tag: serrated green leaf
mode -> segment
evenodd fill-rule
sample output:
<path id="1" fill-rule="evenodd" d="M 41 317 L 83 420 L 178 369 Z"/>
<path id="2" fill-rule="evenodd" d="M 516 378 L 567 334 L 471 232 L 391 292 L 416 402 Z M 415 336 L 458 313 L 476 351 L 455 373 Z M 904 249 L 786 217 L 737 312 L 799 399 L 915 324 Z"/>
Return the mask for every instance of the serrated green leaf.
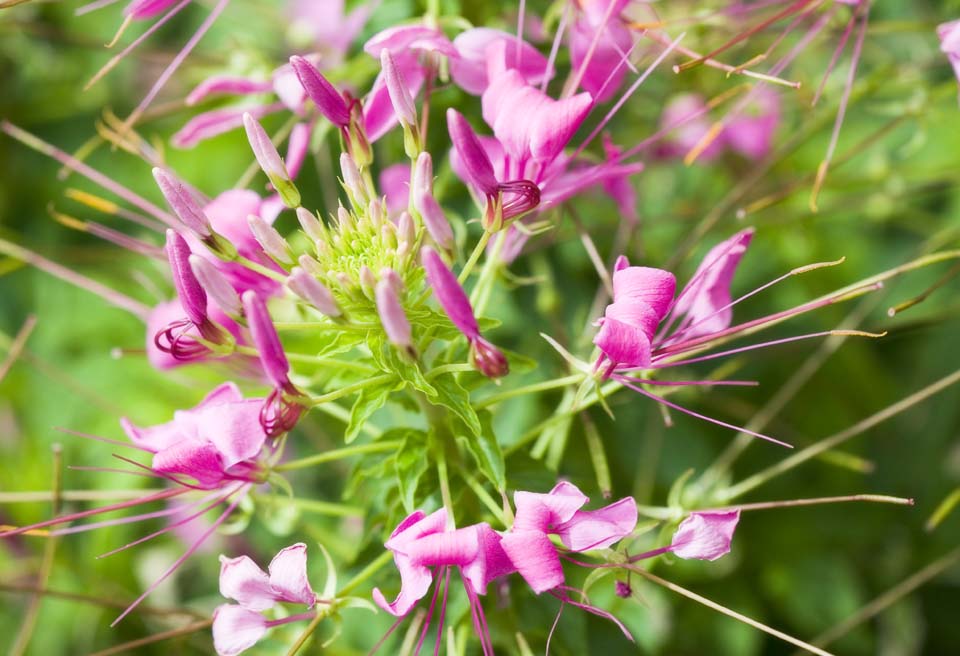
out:
<path id="1" fill-rule="evenodd" d="M 415 389 L 432 398 L 437 397 L 437 391 L 425 378 L 417 363 L 404 354 L 398 351 L 396 347 L 382 339 L 371 338 L 368 345 L 374 360 L 380 369 L 388 373 L 394 373 L 402 380 Z"/>
<path id="2" fill-rule="evenodd" d="M 434 386 L 437 393 L 434 402 L 438 405 L 442 405 L 455 413 L 475 436 L 480 436 L 483 431 L 480 420 L 470 400 L 469 394 L 457 381 L 453 374 L 444 374 L 434 378 Z"/>
<path id="3" fill-rule="evenodd" d="M 385 405 L 390 395 L 397 387 L 397 380 L 364 387 L 359 394 L 351 410 L 348 424 L 345 431 L 345 442 L 349 444 L 357 437 L 364 423 L 379 409 Z"/>

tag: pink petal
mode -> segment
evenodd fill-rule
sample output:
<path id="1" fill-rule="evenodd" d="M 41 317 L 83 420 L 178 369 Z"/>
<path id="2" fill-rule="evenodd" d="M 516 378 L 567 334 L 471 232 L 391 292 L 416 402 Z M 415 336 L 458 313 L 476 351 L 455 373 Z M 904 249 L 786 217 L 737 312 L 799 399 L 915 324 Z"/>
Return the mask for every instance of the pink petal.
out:
<path id="1" fill-rule="evenodd" d="M 233 656 L 242 652 L 256 644 L 266 633 L 267 627 L 265 619 L 257 612 L 236 605 L 226 604 L 218 607 L 214 612 L 212 630 L 215 650 L 219 656 Z"/>
<path id="2" fill-rule="evenodd" d="M 733 534 L 740 517 L 740 509 L 724 512 L 694 512 L 682 522 L 674 534 L 671 544 L 671 551 L 680 558 L 689 559 L 716 560 L 730 551 Z"/>
<path id="3" fill-rule="evenodd" d="M 516 510 L 513 531 L 535 531 L 546 532 L 551 528 L 569 521 L 577 511 L 590 500 L 577 487 L 570 483 L 562 482 L 556 486 L 550 493 L 545 494 L 517 491 L 514 496 Z"/>
<path id="4" fill-rule="evenodd" d="M 444 312 L 455 326 L 471 341 L 475 340 L 481 334 L 469 300 L 467 296 L 457 279 L 435 251 L 429 247 L 424 247 L 421 251 L 422 262 L 426 273 L 427 280 Z"/>
<path id="5" fill-rule="evenodd" d="M 683 333 L 685 340 L 708 334 L 727 328 L 732 321 L 732 308 L 727 307 L 731 301 L 730 286 L 737 267 L 751 240 L 754 233 L 753 229 L 747 229 L 737 233 L 726 241 L 722 242 L 709 251 L 686 287 L 678 297 L 674 310 L 678 316 L 685 315 L 691 328 Z"/>
<path id="6" fill-rule="evenodd" d="M 388 213 L 391 217 L 397 216 L 408 207 L 410 188 L 410 165 L 405 163 L 398 163 L 384 168 L 379 175 L 379 189 L 386 197 L 386 205 Z"/>
<path id="7" fill-rule="evenodd" d="M 651 362 L 651 338 L 646 332 L 635 326 L 608 317 L 601 320 L 600 329 L 592 341 L 603 353 L 610 362 L 618 365 L 634 367 L 648 367 Z"/>
<path id="8" fill-rule="evenodd" d="M 171 139 L 173 145 L 179 148 L 191 148 L 202 141 L 243 126 L 243 115 L 246 111 L 256 118 L 260 118 L 279 109 L 279 106 L 269 105 L 271 106 L 256 106 L 237 108 L 227 108 L 213 110 L 199 114 L 186 123 Z"/>
<path id="9" fill-rule="evenodd" d="M 287 152 L 285 160 L 286 165 L 291 178 L 296 178 L 302 166 L 308 151 L 311 134 L 311 126 L 305 123 L 297 123 L 293 128 L 288 138 Z M 267 217 L 261 215 L 266 221 Z"/>
<path id="10" fill-rule="evenodd" d="M 480 27 L 467 30 L 459 34 L 452 43 L 460 57 L 451 59 L 450 64 L 451 76 L 454 82 L 465 91 L 474 95 L 480 95 L 486 90 L 488 83 L 487 67 L 488 49 L 491 45 L 502 42 L 507 45 L 505 52 L 505 64 L 507 68 L 516 69 L 528 84 L 540 84 L 547 72 L 547 60 L 536 48 L 525 42 L 521 42 L 519 63 L 516 57 L 516 36 L 496 29 Z"/>
<path id="11" fill-rule="evenodd" d="M 584 551 L 608 547 L 631 533 L 636 526 L 638 515 L 636 503 L 631 496 L 599 509 L 590 511 L 578 510 L 570 520 L 556 527 L 556 531 L 564 545 L 572 551 Z"/>
<path id="12" fill-rule="evenodd" d="M 752 103 L 742 112 L 729 121 L 723 133 L 726 143 L 734 150 L 751 159 L 757 160 L 766 157 L 772 149 L 773 138 L 780 121 L 780 99 L 779 94 L 761 85 L 756 91 Z"/>
<path id="13" fill-rule="evenodd" d="M 379 59 L 383 49 L 393 54 L 411 50 L 418 50 L 428 52 L 436 51 L 446 56 L 457 57 L 458 53 L 453 44 L 437 29 L 418 24 L 394 26 L 379 32 L 366 42 L 363 50 L 368 54 Z"/>
<path id="14" fill-rule="evenodd" d="M 183 439 L 160 451 L 154 455 L 152 465 L 154 469 L 165 474 L 181 474 L 189 476 L 196 480 L 202 487 L 213 488 L 219 486 L 223 482 L 225 475 L 225 466 L 220 452 L 215 445 L 208 441 L 190 438 Z"/>
<path id="15" fill-rule="evenodd" d="M 306 562 L 306 544 L 298 543 L 282 550 L 275 556 L 268 567 L 269 575 L 269 584 L 279 601 L 302 603 L 311 608 L 315 603 L 317 597 L 310 585 L 307 575 Z"/>
<path id="16" fill-rule="evenodd" d="M 619 89 L 629 68 L 623 60 L 632 47 L 631 33 L 621 24 L 611 20 L 603 31 L 583 74 L 581 86 L 600 102 L 608 101 Z M 571 64 L 574 70 L 580 69 L 595 38 L 597 28 L 587 20 L 582 19 L 577 21 L 570 33 L 570 42 Z M 596 96 L 602 90 L 602 95 Z"/>
<path id="17" fill-rule="evenodd" d="M 226 75 L 213 75 L 196 86 L 188 95 L 185 100 L 186 105 L 193 106 L 213 95 L 245 95 L 270 91 L 272 87 L 271 82 L 256 80 L 240 76 Z"/>
<path id="18" fill-rule="evenodd" d="M 256 399 L 206 404 L 196 417 L 198 434 L 215 445 L 222 456 L 224 468 L 228 468 L 240 462 L 254 459 L 261 451 L 267 437 L 259 420 L 263 399 Z"/>
<path id="19" fill-rule="evenodd" d="M 270 584 L 268 575 L 246 555 L 234 558 L 227 558 L 221 554 L 220 558 L 221 566 L 219 584 L 221 596 L 235 600 L 245 608 L 256 611 L 261 611 L 271 608 L 276 602 L 276 596 Z"/>
<path id="20" fill-rule="evenodd" d="M 478 558 L 479 550 L 479 537 L 474 526 L 465 528 L 426 535 L 421 537 L 407 546 L 405 551 L 413 565 L 436 566 L 454 565 L 459 566 L 466 566 Z"/>
<path id="21" fill-rule="evenodd" d="M 537 594 L 547 591 L 561 585 L 564 581 L 563 569 L 556 548 L 550 540 L 547 534 L 539 531 L 512 531 L 503 535 L 500 545 L 519 573 Z"/>
<path id="22" fill-rule="evenodd" d="M 382 71 L 376 79 L 364 103 L 364 123 L 368 138 L 372 144 L 396 126 L 398 122 L 389 94 L 384 76 Z M 395 62 L 405 81 L 411 96 L 416 97 L 422 86 L 425 78 L 423 68 L 419 63 L 415 53 L 408 52 L 395 54 Z"/>
<path id="23" fill-rule="evenodd" d="M 481 523 L 472 527 L 477 533 L 477 539 L 479 550 L 478 557 L 461 567 L 462 574 L 473 592 L 479 595 L 484 595 L 490 581 L 513 572 L 516 568 L 501 546 L 502 536 L 485 523 Z"/>
<path id="24" fill-rule="evenodd" d="M 676 282 L 673 274 L 665 270 L 648 267 L 629 266 L 614 272 L 613 279 L 614 301 L 618 302 L 628 299 L 642 302 L 649 306 L 652 311 L 663 316 L 669 308 L 674 296 Z"/>

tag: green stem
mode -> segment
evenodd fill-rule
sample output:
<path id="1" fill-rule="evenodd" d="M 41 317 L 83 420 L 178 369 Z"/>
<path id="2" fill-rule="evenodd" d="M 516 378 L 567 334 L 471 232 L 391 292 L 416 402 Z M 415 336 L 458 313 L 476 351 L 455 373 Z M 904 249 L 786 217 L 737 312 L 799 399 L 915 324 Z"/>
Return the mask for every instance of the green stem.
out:
<path id="1" fill-rule="evenodd" d="M 454 373 L 476 371 L 472 364 L 465 363 L 453 363 L 439 366 L 425 373 L 424 377 L 429 380 L 446 373 Z"/>
<path id="2" fill-rule="evenodd" d="M 458 278 L 458 282 L 462 285 L 469 276 L 480 257 L 483 253 L 492 234 L 485 231 L 474 248 L 470 256 L 464 265 Z"/>
<path id="3" fill-rule="evenodd" d="M 310 467 L 320 464 L 339 460 L 358 455 L 372 453 L 387 452 L 398 449 L 403 443 L 399 440 L 392 440 L 361 445 L 350 446 L 332 450 L 295 460 L 280 464 L 273 468 L 274 471 L 291 471 Z"/>
<path id="4" fill-rule="evenodd" d="M 477 409 L 482 409 L 496 404 L 514 397 L 560 388 L 579 383 L 585 378 L 585 374 L 578 373 L 561 378 L 541 382 L 522 387 L 517 388 L 492 395 L 480 400 L 474 404 Z"/>
<path id="5" fill-rule="evenodd" d="M 345 397 L 362 390 L 367 387 L 385 383 L 394 378 L 394 374 L 385 374 L 364 380 L 323 395 L 309 398 L 308 401 L 311 406 L 315 406 Z"/>
<path id="6" fill-rule="evenodd" d="M 848 428 L 816 443 L 730 487 L 718 496 L 724 500 L 732 500 L 760 486 L 781 474 L 828 450 L 832 449 L 852 438 L 895 416 L 960 381 L 960 369 L 951 374 L 868 417 Z"/>
<path id="7" fill-rule="evenodd" d="M 364 583 L 383 567 L 392 561 L 393 554 L 389 551 L 385 551 L 369 564 L 342 587 L 338 593 L 338 597 L 345 596 Z"/>

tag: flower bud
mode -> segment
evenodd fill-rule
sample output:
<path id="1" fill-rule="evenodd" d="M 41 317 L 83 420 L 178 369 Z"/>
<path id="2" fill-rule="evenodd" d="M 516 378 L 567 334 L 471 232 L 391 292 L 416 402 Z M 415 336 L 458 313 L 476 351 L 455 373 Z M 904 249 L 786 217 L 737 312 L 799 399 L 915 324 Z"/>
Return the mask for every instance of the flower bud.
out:
<path id="1" fill-rule="evenodd" d="M 289 59 L 292 66 L 304 89 L 319 111 L 332 123 L 338 127 L 344 128 L 350 124 L 350 111 L 343 97 L 323 75 L 307 60 L 300 56 L 294 56 Z"/>
<path id="2" fill-rule="evenodd" d="M 412 353 L 413 347 L 411 326 L 405 314 L 397 293 L 393 285 L 386 279 L 377 283 L 375 293 L 377 310 L 388 339 L 394 344 L 407 350 L 407 352 Z"/>
<path id="3" fill-rule="evenodd" d="M 247 290 L 242 297 L 242 303 L 254 346 L 258 349 L 260 361 L 267 376 L 276 387 L 281 388 L 289 386 L 289 364 L 277 333 L 264 301 L 252 290 Z"/>
<path id="4" fill-rule="evenodd" d="M 299 207 L 301 199 L 299 192 L 291 179 L 284 163 L 272 141 L 259 123 L 248 113 L 243 113 L 243 120 L 249 142 L 252 150 L 260 166 L 280 195 L 285 205 L 291 208 Z"/>
<path id="5" fill-rule="evenodd" d="M 416 227 L 411 216 L 408 212 L 402 212 L 396 224 L 396 228 L 398 247 L 404 247 L 409 250 L 416 238 Z"/>
<path id="6" fill-rule="evenodd" d="M 361 287 L 364 293 L 368 298 L 373 299 L 375 298 L 376 279 L 372 271 L 367 265 L 362 265 L 359 271 L 359 279 Z"/>
<path id="7" fill-rule="evenodd" d="M 356 163 L 349 153 L 342 153 L 340 157 L 340 166 L 343 186 L 354 202 L 354 207 L 359 207 L 366 199 L 367 195 L 365 186 Z"/>
<path id="8" fill-rule="evenodd" d="M 191 269 L 189 260 L 191 253 L 190 248 L 182 236 L 172 229 L 168 229 L 166 233 L 166 250 L 175 288 L 182 307 L 188 318 L 193 324 L 200 326 L 208 322 L 206 307 L 207 301 L 206 293 Z"/>
<path id="9" fill-rule="evenodd" d="M 323 277 L 324 274 L 323 270 L 318 262 L 307 254 L 303 254 L 298 259 L 299 266 L 307 273 L 315 277 Z"/>
<path id="10" fill-rule="evenodd" d="M 289 251 L 289 247 L 287 243 L 278 231 L 257 215 L 252 214 L 247 217 L 249 227 L 254 237 L 268 255 L 278 261 L 287 264 L 292 263 Z"/>
<path id="11" fill-rule="evenodd" d="M 319 311 L 328 316 L 333 317 L 341 316 L 341 312 L 330 290 L 312 275 L 300 267 L 294 267 L 287 282 L 287 286 L 298 296 L 315 307 Z"/>
<path id="12" fill-rule="evenodd" d="M 397 116 L 405 126 L 415 126 L 417 121 L 415 104 L 402 73 L 398 68 L 389 50 L 383 49 L 380 53 L 380 59 L 388 93 L 391 103 Z"/>
<path id="13" fill-rule="evenodd" d="M 209 296 L 225 313 L 238 317 L 242 312 L 240 297 L 221 271 L 212 263 L 204 257 L 192 253 L 189 257 L 190 267 L 199 283 Z"/>
<path id="14" fill-rule="evenodd" d="M 476 369 L 489 378 L 495 379 L 503 377 L 509 373 L 509 364 L 503 353 L 495 346 L 482 337 L 479 337 L 470 344 L 470 358 L 472 363 Z"/>
<path id="15" fill-rule="evenodd" d="M 296 207 L 296 215 L 299 223 L 304 232 L 313 240 L 324 240 L 326 237 L 326 230 L 324 226 L 320 221 L 315 214 L 302 207 Z"/>
<path id="16" fill-rule="evenodd" d="M 345 233 L 351 231 L 355 228 L 355 224 L 352 214 L 345 208 L 341 206 L 338 208 L 337 215 L 339 228 L 341 233 Z"/>
<path id="17" fill-rule="evenodd" d="M 167 203 L 188 229 L 202 239 L 210 238 L 212 232 L 212 228 L 209 220 L 195 199 L 186 189 L 181 182 L 159 167 L 153 169 L 153 175 Z"/>
<path id="18" fill-rule="evenodd" d="M 491 161 L 468 121 L 458 112 L 452 108 L 447 110 L 447 124 L 451 140 L 463 164 L 470 183 L 488 197 L 498 194 L 498 184 Z"/>

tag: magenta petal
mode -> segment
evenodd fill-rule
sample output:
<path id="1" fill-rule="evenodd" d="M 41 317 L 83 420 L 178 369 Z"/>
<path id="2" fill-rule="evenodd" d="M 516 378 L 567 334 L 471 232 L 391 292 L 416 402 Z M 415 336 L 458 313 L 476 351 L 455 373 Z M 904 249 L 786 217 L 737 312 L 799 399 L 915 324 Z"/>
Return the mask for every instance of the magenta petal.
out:
<path id="1" fill-rule="evenodd" d="M 434 250 L 429 247 L 424 247 L 421 252 L 422 262 L 426 272 L 427 280 L 441 306 L 454 325 L 471 341 L 479 336 L 479 328 L 468 298 L 466 294 L 454 275 Z"/>
<path id="2" fill-rule="evenodd" d="M 257 611 L 265 610 L 272 607 L 276 602 L 276 597 L 271 587 L 268 575 L 246 555 L 232 558 L 220 555 L 221 568 L 219 582 L 221 595 L 229 599 L 233 599 L 246 608 Z"/>
<path id="3" fill-rule="evenodd" d="M 423 536 L 411 543 L 405 548 L 405 552 L 413 565 L 439 566 L 453 565 L 465 566 L 477 559 L 479 552 L 479 537 L 474 526 L 441 532 Z"/>
<path id="4" fill-rule="evenodd" d="M 519 573 L 537 594 L 553 589 L 564 582 L 563 570 L 557 550 L 546 533 L 538 531 L 512 531 L 503 535 L 500 545 Z"/>
<path id="5" fill-rule="evenodd" d="M 482 195 L 489 196 L 498 193 L 499 184 L 487 150 L 475 133 L 469 123 L 459 112 L 451 108 L 447 112 L 447 126 L 456 155 L 456 161 L 453 168 L 462 170 L 461 177 L 472 186 L 479 190 Z"/>
<path id="6" fill-rule="evenodd" d="M 458 53 L 453 44 L 439 30 L 420 24 L 394 26 L 384 30 L 371 37 L 365 44 L 363 48 L 366 53 L 376 58 L 380 57 L 383 49 L 393 54 L 410 50 L 435 51 L 447 56 L 457 57 Z"/>
<path id="7" fill-rule="evenodd" d="M 473 592 L 479 595 L 484 595 L 490 581 L 516 571 L 515 567 L 501 545 L 502 536 L 485 523 L 481 523 L 472 527 L 477 533 L 477 540 L 479 548 L 478 557 L 471 562 L 461 567 L 462 574 Z"/>
<path id="8" fill-rule="evenodd" d="M 602 508 L 591 511 L 578 510 L 570 520 L 556 527 L 556 531 L 564 545 L 572 551 L 584 551 L 608 547 L 631 533 L 636 526 L 638 514 L 635 500 L 630 496 Z"/>
<path id="9" fill-rule="evenodd" d="M 648 267 L 629 266 L 615 271 L 613 279 L 614 300 L 617 302 L 626 299 L 638 300 L 650 306 L 652 310 L 663 316 L 667 311 L 673 299 L 676 283 L 673 274 L 665 270 Z"/>
<path id="10" fill-rule="evenodd" d="M 227 108 L 213 110 L 199 114 L 186 123 L 171 139 L 173 145 L 179 148 L 190 148 L 202 141 L 243 126 L 243 113 L 249 113 L 257 119 L 280 109 L 279 105 L 271 106 L 256 106 L 237 108 Z"/>
<path id="11" fill-rule="evenodd" d="M 312 608 L 316 601 L 316 595 L 312 589 L 307 576 L 306 561 L 306 545 L 302 543 L 297 543 L 282 550 L 275 556 L 268 567 L 269 575 L 269 584 L 275 595 L 277 600 L 296 603 L 302 603 Z"/>
<path id="12" fill-rule="evenodd" d="M 594 338 L 593 342 L 612 364 L 633 367 L 648 367 L 651 362 L 651 337 L 640 328 L 611 318 L 605 318 L 601 320 L 600 329 Z"/>
<path id="13" fill-rule="evenodd" d="M 686 315 L 690 329 L 683 332 L 684 339 L 690 339 L 725 329 L 730 325 L 732 318 L 732 308 L 727 307 L 731 302 L 730 286 L 737 267 L 749 244 L 754 233 L 753 229 L 747 229 L 737 233 L 726 241 L 722 242 L 709 251 L 686 287 L 679 295 L 674 310 L 678 315 Z"/>
<path id="14" fill-rule="evenodd" d="M 192 477 L 203 487 L 211 488 L 216 487 L 223 482 L 226 468 L 219 450 L 210 441 L 188 438 L 183 439 L 156 453 L 153 459 L 152 466 L 156 471 L 166 474 L 182 474 Z"/>
<path id="15" fill-rule="evenodd" d="M 740 509 L 723 512 L 694 512 L 681 522 L 671 541 L 671 551 L 679 557 L 685 559 L 716 560 L 730 551 L 732 538 L 740 516 Z"/>
<path id="16" fill-rule="evenodd" d="M 233 604 L 225 604 L 220 606 L 214 611 L 212 630 L 215 650 L 219 656 L 233 656 L 246 650 L 254 645 L 265 635 L 267 628 L 266 621 L 260 613 Z"/>
<path id="17" fill-rule="evenodd" d="M 258 398 L 208 405 L 199 412 L 196 418 L 198 433 L 215 445 L 222 456 L 224 467 L 228 468 L 240 462 L 250 460 L 258 456 L 267 437 L 259 420 L 263 400 Z"/>

